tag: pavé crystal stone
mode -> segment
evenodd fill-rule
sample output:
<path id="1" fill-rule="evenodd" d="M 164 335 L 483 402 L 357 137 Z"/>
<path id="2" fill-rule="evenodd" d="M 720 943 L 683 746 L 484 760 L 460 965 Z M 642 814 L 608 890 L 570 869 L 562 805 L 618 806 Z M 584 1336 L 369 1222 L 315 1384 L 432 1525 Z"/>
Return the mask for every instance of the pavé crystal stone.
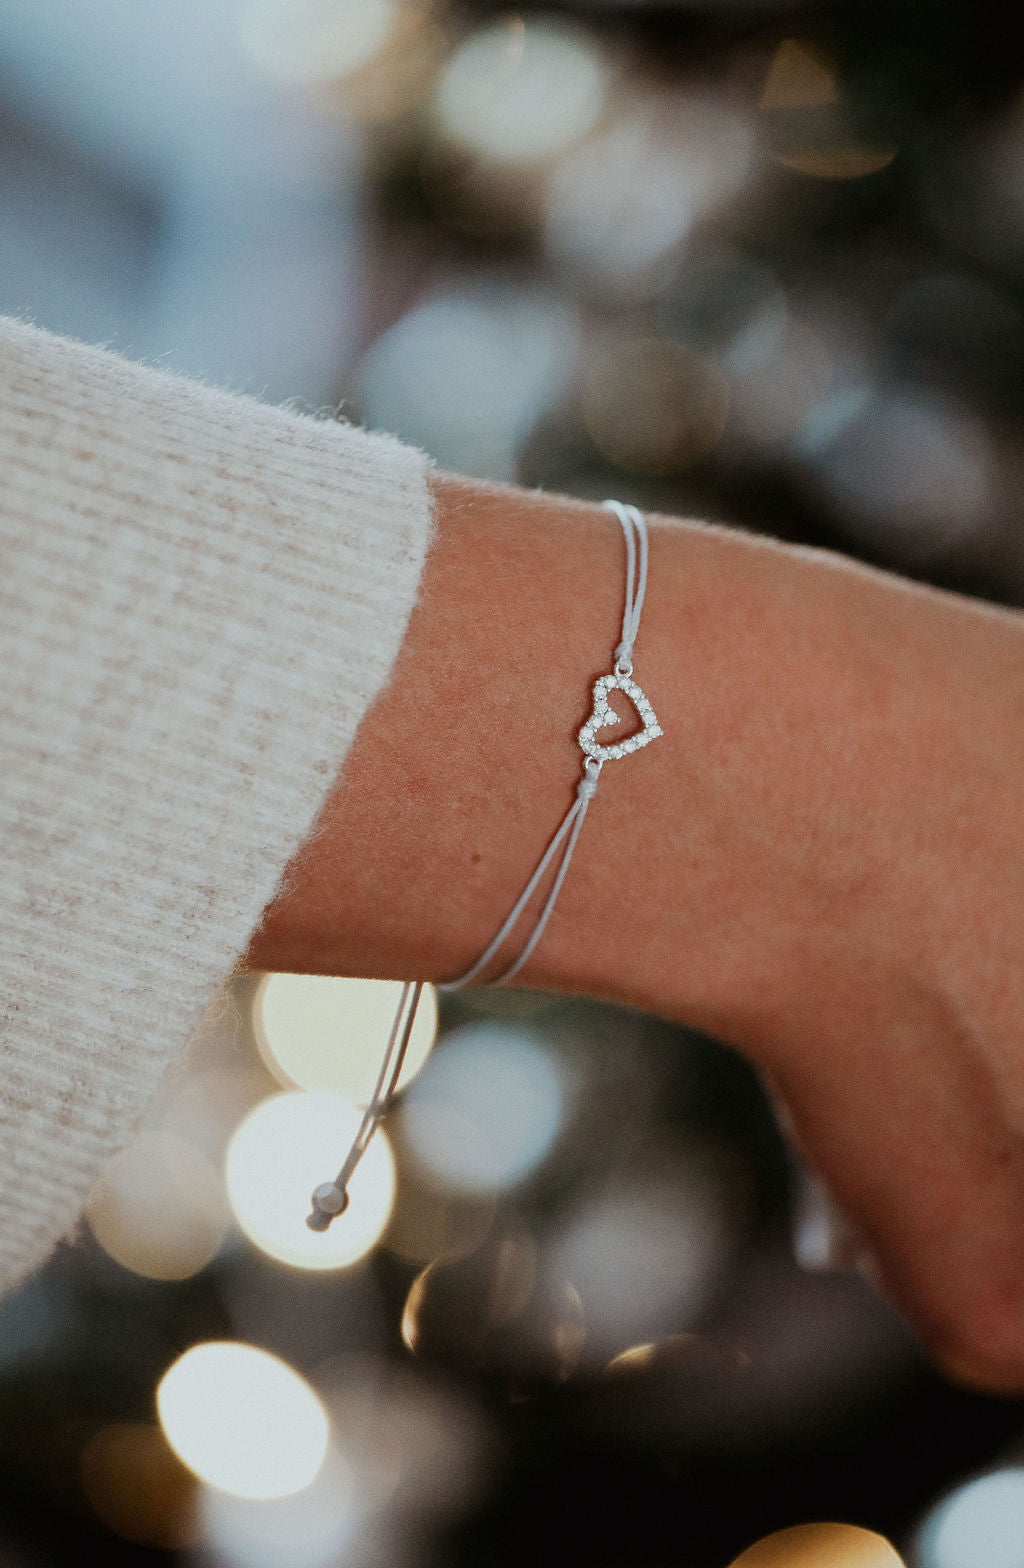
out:
<path id="1" fill-rule="evenodd" d="M 664 733 L 657 721 L 652 705 L 640 687 L 631 677 L 612 673 L 596 679 L 593 689 L 593 712 L 579 732 L 578 741 L 585 754 L 598 761 L 621 757 L 648 744 L 650 740 Z M 620 690 L 629 698 L 643 724 L 643 730 L 616 745 L 601 745 L 596 739 L 596 733 L 599 729 L 617 724 L 621 720 L 607 702 L 608 692 L 613 689 Z"/>

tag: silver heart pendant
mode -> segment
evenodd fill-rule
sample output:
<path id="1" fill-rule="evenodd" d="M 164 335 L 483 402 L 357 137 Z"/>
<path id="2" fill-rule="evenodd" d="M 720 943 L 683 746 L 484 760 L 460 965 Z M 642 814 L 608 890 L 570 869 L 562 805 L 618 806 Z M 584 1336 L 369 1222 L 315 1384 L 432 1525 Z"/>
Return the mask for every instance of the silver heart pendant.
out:
<path id="1" fill-rule="evenodd" d="M 593 690 L 593 712 L 578 734 L 579 745 L 588 756 L 599 762 L 621 757 L 645 746 L 653 739 L 664 734 L 649 701 L 640 686 L 628 676 L 612 673 L 601 677 L 595 682 Z M 643 730 L 611 746 L 600 745 L 595 738 L 597 729 L 618 723 L 620 718 L 608 704 L 608 692 L 613 689 L 621 690 L 633 703 L 643 723 Z"/>

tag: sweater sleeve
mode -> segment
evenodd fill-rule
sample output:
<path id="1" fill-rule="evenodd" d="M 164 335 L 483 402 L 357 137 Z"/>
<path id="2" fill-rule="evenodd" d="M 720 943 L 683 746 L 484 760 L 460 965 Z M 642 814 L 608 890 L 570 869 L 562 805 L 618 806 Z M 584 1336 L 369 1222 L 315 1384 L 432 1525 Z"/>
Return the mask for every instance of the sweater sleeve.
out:
<path id="1" fill-rule="evenodd" d="M 129 1140 L 155 1090 L 271 899 L 283 867 L 307 834 L 364 713 L 389 678 L 416 597 L 432 529 L 426 458 L 391 439 L 228 394 L 8 320 L 0 320 L 0 809 L 4 854 L 0 902 L 0 1290 L 34 1270 L 71 1228 L 109 1157 Z"/>

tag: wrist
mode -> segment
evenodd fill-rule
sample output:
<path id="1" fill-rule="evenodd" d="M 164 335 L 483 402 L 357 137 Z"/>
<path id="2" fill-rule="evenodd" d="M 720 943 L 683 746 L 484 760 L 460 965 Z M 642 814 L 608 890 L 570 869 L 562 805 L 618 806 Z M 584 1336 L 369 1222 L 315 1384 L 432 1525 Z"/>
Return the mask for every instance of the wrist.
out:
<path id="1" fill-rule="evenodd" d="M 480 953 L 508 912 L 566 808 L 581 767 L 576 735 L 593 674 L 607 670 L 622 612 L 622 533 L 614 518 L 598 506 L 455 479 L 434 480 L 438 522 L 420 588 L 391 681 L 366 715 L 307 846 L 285 873 L 283 888 L 249 947 L 248 961 L 261 967 L 442 980 L 460 972 Z M 559 963 L 545 983 L 571 990 L 573 972 Z"/>

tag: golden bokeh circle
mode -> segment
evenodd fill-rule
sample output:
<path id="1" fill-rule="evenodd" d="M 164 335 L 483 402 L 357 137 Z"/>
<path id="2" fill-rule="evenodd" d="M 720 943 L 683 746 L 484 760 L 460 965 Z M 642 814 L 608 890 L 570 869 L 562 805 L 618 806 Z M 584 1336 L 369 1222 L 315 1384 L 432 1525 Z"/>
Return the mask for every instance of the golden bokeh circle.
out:
<path id="1" fill-rule="evenodd" d="M 652 476 L 667 476 L 690 467 L 714 447 L 725 429 L 729 406 L 729 389 L 725 376 L 713 362 L 687 346 L 650 339 L 634 339 L 614 345 L 596 358 L 586 373 L 582 401 L 583 422 L 592 441 L 605 457 L 628 472 Z"/>
<path id="2" fill-rule="evenodd" d="M 151 1548 L 181 1549 L 198 1543 L 200 1531 L 196 1515 L 197 1479 L 172 1450 L 158 1426 L 149 1423 L 131 1422 L 103 1426 L 89 1439 L 79 1458 L 79 1472 L 83 1491 L 99 1520 L 122 1539 Z"/>
<path id="3" fill-rule="evenodd" d="M 730 1568 L 826 1568 L 896 1568 L 903 1568 L 903 1560 L 888 1541 L 877 1533 L 854 1525 L 826 1522 L 802 1524 L 772 1533 L 743 1552 L 734 1561 Z"/>

